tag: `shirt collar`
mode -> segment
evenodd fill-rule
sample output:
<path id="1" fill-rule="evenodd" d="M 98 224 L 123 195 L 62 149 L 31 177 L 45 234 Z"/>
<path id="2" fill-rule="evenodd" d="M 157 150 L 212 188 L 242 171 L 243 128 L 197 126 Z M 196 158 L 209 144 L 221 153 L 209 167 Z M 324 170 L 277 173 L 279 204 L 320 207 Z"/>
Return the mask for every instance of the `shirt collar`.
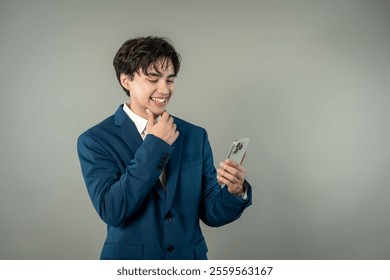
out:
<path id="1" fill-rule="evenodd" d="M 123 109 L 125 112 L 135 124 L 138 131 L 141 135 L 144 130 L 146 126 L 148 121 L 145 119 L 134 113 L 129 107 L 126 102 L 125 102 L 123 106 Z"/>

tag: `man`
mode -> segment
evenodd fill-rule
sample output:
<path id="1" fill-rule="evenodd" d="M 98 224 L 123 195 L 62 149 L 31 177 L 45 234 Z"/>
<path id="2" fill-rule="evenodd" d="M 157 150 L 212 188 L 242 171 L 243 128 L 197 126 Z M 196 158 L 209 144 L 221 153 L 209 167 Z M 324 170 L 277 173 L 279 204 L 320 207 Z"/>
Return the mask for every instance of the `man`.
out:
<path id="1" fill-rule="evenodd" d="M 180 56 L 166 39 L 155 37 L 142 37 L 126 41 L 118 51 L 114 59 L 114 66 L 119 83 L 130 98 L 129 102 L 120 105 L 115 114 L 85 132 L 79 137 L 77 145 L 83 176 L 92 202 L 101 219 L 107 224 L 107 237 L 101 253 L 100 259 L 207 259 L 207 247 L 199 225 L 200 218 L 207 225 L 217 227 L 228 223 L 238 218 L 246 207 L 251 204 L 251 187 L 245 180 L 246 170 L 239 164 L 229 160 L 224 161 L 216 173 L 206 130 L 172 116 L 165 110 L 174 92 L 174 81 L 180 67 Z M 219 184 L 226 185 L 222 189 Z"/>

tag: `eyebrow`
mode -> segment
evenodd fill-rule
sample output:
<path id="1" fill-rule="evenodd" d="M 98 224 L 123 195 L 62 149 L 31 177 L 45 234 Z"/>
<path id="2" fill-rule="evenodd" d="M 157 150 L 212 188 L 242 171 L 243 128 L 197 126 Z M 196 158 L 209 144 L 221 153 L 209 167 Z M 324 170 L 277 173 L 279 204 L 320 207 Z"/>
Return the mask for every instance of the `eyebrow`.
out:
<path id="1" fill-rule="evenodd" d="M 163 75 L 160 73 L 156 72 L 152 72 L 147 74 L 149 75 L 147 76 L 156 77 L 160 77 L 160 79 Z M 168 78 L 176 77 L 176 76 L 175 74 L 172 74 L 168 75 Z"/>

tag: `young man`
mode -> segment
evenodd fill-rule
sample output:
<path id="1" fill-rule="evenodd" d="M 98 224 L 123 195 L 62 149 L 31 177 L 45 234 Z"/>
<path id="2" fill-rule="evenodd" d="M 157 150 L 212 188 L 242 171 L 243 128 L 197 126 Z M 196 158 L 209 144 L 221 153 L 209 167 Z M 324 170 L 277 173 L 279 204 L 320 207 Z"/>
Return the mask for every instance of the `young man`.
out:
<path id="1" fill-rule="evenodd" d="M 199 220 L 210 226 L 216 227 L 235 221 L 251 203 L 251 187 L 245 180 L 246 171 L 242 166 L 229 160 L 224 161 L 216 173 L 211 148 L 205 130 L 168 114 L 166 108 L 174 92 L 174 80 L 180 68 L 180 56 L 166 39 L 156 37 L 142 37 L 126 41 L 118 51 L 114 59 L 114 66 L 119 83 L 130 98 L 129 102 L 120 105 L 115 114 L 83 133 L 78 140 L 77 147 L 83 175 L 91 200 L 100 217 L 107 225 L 107 237 L 101 253 L 101 259 L 207 259 L 207 247 L 199 225 Z M 220 184 L 226 185 L 221 190 Z"/>

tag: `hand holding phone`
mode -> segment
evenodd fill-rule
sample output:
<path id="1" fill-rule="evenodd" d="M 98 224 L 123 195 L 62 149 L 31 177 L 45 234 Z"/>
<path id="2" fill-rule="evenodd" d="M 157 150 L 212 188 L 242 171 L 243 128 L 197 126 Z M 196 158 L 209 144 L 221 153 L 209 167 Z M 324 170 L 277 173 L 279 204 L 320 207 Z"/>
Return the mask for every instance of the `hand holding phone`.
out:
<path id="1" fill-rule="evenodd" d="M 245 169 L 241 165 L 244 159 L 249 143 L 249 138 L 241 138 L 237 140 L 234 140 L 229 150 L 228 154 L 227 159 L 234 161 L 236 163 L 230 163 L 227 161 L 222 162 L 219 169 L 217 170 L 218 176 L 217 175 L 218 182 L 222 188 L 228 185 L 229 192 L 233 193 L 242 194 L 246 192 L 243 189 L 243 183 L 245 179 Z"/>

